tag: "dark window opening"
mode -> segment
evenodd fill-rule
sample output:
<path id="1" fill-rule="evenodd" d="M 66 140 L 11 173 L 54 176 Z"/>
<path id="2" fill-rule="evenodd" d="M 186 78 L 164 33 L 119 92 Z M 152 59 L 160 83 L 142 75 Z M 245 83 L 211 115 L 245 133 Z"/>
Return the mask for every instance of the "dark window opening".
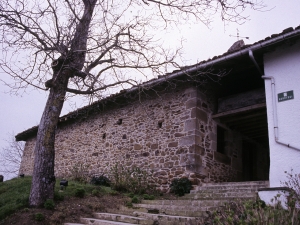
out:
<path id="1" fill-rule="evenodd" d="M 122 119 L 120 119 L 117 121 L 117 125 L 121 125 L 122 123 Z"/>
<path id="2" fill-rule="evenodd" d="M 104 139 L 106 138 L 106 134 L 105 132 L 102 136 L 103 140 Z"/>
<path id="3" fill-rule="evenodd" d="M 225 144 L 226 146 L 225 137 L 225 129 L 219 126 L 217 126 L 217 152 L 224 154 L 225 154 Z"/>
<path id="4" fill-rule="evenodd" d="M 162 128 L 162 126 L 163 122 L 161 121 L 159 122 L 158 123 L 158 128 Z"/>

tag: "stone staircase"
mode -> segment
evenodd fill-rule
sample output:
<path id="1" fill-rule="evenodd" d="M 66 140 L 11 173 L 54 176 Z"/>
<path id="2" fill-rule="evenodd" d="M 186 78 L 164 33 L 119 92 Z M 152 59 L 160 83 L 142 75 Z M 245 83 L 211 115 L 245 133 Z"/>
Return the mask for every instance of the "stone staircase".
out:
<path id="1" fill-rule="evenodd" d="M 200 225 L 202 220 L 203 216 L 207 215 L 207 211 L 211 212 L 215 210 L 220 206 L 227 202 L 235 199 L 248 200 L 257 198 L 257 189 L 262 188 L 269 187 L 269 181 L 254 181 L 252 182 L 235 182 L 208 184 L 198 186 L 188 194 L 175 200 L 144 200 L 139 204 L 134 204 L 134 208 L 128 208 L 123 206 L 117 211 L 113 211 L 106 213 L 95 213 L 93 218 L 81 218 L 81 223 L 65 223 L 65 225 L 81 225 L 85 224 L 102 225 L 130 225 L 134 224 L 151 225 Z"/>

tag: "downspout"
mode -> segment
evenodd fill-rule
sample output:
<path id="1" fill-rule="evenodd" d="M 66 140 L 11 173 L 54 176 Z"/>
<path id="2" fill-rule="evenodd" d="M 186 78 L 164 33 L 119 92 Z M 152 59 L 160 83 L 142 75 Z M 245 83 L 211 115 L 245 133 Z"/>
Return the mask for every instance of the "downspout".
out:
<path id="1" fill-rule="evenodd" d="M 296 150 L 300 151 L 300 148 L 299 148 L 287 143 L 285 143 L 279 140 L 279 131 L 278 122 L 277 111 L 276 102 L 275 83 L 275 78 L 271 76 L 265 76 L 258 65 L 254 57 L 252 50 L 250 48 L 249 52 L 249 56 L 252 61 L 259 72 L 262 76 L 262 79 L 267 80 L 271 80 L 272 99 L 273 114 L 274 126 L 274 134 L 275 142 L 286 147 Z"/>

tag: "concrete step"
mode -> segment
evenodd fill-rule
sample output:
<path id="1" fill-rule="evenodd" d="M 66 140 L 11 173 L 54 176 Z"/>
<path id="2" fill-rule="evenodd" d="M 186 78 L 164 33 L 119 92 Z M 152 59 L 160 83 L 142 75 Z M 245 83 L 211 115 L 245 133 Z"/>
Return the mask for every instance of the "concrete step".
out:
<path id="1" fill-rule="evenodd" d="M 184 216 L 172 215 L 160 214 L 156 214 L 146 213 L 137 211 L 133 213 L 135 214 L 134 215 L 143 217 L 144 218 L 150 219 L 153 221 L 157 221 L 159 225 L 160 224 L 165 225 L 169 224 L 174 225 L 172 224 L 181 225 L 192 224 L 196 224 L 196 222 L 200 222 L 202 218 L 198 217 L 192 217 Z"/>
<path id="2" fill-rule="evenodd" d="M 84 225 L 86 224 L 78 223 L 64 223 L 64 225 Z"/>
<path id="3" fill-rule="evenodd" d="M 189 200 L 187 199 L 194 200 L 212 200 L 227 199 L 238 198 L 243 199 L 248 198 L 256 198 L 257 193 L 255 192 L 222 192 L 218 193 L 208 192 L 195 192 L 197 193 L 193 193 L 182 196 L 181 199 L 184 199 Z"/>
<path id="4" fill-rule="evenodd" d="M 212 199 L 202 199 L 198 200 L 194 199 L 188 199 L 168 200 L 142 200 L 140 204 L 134 204 L 134 207 L 145 207 L 148 205 L 166 206 L 170 206 L 191 207 L 196 207 L 217 206 L 223 203 L 227 203 L 226 202 L 238 199 L 239 198 L 231 197 L 226 197 L 228 198 Z M 248 197 L 243 198 L 244 200 L 253 199 L 252 196 L 247 198 Z"/>
<path id="5" fill-rule="evenodd" d="M 83 224 L 84 222 L 84 225 L 134 225 L 136 224 L 123 222 L 113 221 L 103 220 L 99 219 L 91 218 L 82 218 L 80 219 Z"/>
<path id="6" fill-rule="evenodd" d="M 232 187 L 233 186 L 242 186 L 246 185 L 250 186 L 261 185 L 269 185 L 269 181 L 247 181 L 243 182 L 228 182 L 212 183 L 204 183 L 203 182 L 202 187 L 209 186 L 221 186 L 225 187 L 228 186 Z"/>
<path id="7" fill-rule="evenodd" d="M 201 191 L 207 191 L 211 192 L 213 191 L 215 192 L 220 191 L 235 190 L 246 191 L 253 192 L 251 191 L 256 191 L 260 188 L 269 187 L 269 183 L 267 182 L 244 182 L 240 183 L 232 183 L 232 185 L 229 185 L 229 183 L 224 183 L 210 184 L 206 184 L 201 186 L 197 186 L 193 189 L 195 190 L 191 190 L 191 193 L 193 193 Z"/>
<path id="8" fill-rule="evenodd" d="M 153 223 L 153 221 L 149 219 L 144 218 L 137 215 L 131 216 L 131 212 L 130 214 L 123 214 L 117 213 L 119 214 L 109 213 L 94 213 L 95 218 L 97 219 L 113 221 L 119 222 L 123 222 L 135 224 L 152 225 Z"/>
<path id="9" fill-rule="evenodd" d="M 269 181 L 253 181 L 249 182 L 235 182 L 221 183 L 205 184 L 201 186 L 198 186 L 188 194 L 175 200 L 142 200 L 142 202 L 138 204 L 134 204 L 132 209 L 122 206 L 118 209 L 111 210 L 107 213 L 94 213 L 95 218 L 81 218 L 81 224 L 71 223 L 67 223 L 64 225 L 80 225 L 84 224 L 103 225 L 127 225 L 134 224 L 151 225 L 155 224 L 164 225 L 200 225 L 203 218 L 207 213 L 215 210 L 226 203 L 237 199 L 244 200 L 256 199 L 258 187 L 259 188 L 269 187 Z"/>
<path id="10" fill-rule="evenodd" d="M 137 205 L 136 212 L 141 212 L 148 213 L 152 210 L 156 210 L 161 214 L 177 216 L 192 217 L 201 217 L 206 214 L 207 211 L 211 211 L 217 209 L 217 206 L 212 205 L 210 206 L 200 206 L 202 207 L 188 206 L 190 207 L 185 206 L 159 205 L 141 204 L 137 204 Z"/>

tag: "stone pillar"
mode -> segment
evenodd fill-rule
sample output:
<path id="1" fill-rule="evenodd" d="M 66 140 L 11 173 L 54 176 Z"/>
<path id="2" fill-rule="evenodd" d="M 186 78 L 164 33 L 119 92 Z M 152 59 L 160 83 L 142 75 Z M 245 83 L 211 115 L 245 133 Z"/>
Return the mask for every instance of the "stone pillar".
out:
<path id="1" fill-rule="evenodd" d="M 200 180 L 204 180 L 208 176 L 208 172 L 203 163 L 203 159 L 205 152 L 206 143 L 208 138 L 204 138 L 209 134 L 208 121 L 208 113 L 206 101 L 206 97 L 202 94 L 195 88 L 189 89 L 190 93 L 193 98 L 188 100 L 185 105 L 186 109 L 189 114 L 189 118 L 185 121 L 185 125 L 184 129 L 187 135 L 181 138 L 179 142 L 179 146 L 183 146 L 188 148 L 188 154 L 182 156 L 181 164 L 185 166 L 188 173 L 190 173 L 190 177 L 194 181 L 193 184 L 198 184 Z"/>

